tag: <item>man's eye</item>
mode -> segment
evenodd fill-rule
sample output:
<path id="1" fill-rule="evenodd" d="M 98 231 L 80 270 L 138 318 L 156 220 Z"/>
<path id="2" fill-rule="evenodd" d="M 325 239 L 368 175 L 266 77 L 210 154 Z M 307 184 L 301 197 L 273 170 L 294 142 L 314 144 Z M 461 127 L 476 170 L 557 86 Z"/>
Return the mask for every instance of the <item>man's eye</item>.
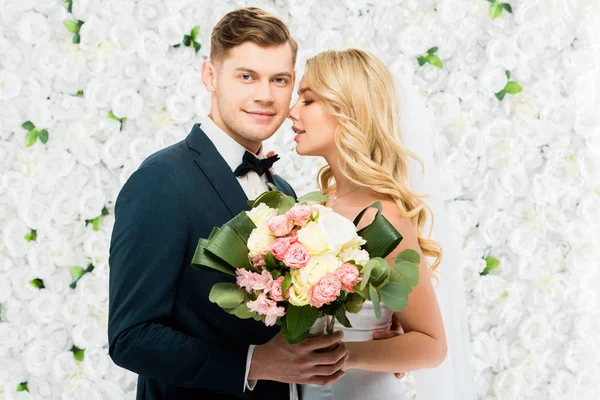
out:
<path id="1" fill-rule="evenodd" d="M 275 78 L 276 83 L 283 84 L 285 84 L 289 81 L 285 78 Z"/>
<path id="2" fill-rule="evenodd" d="M 242 75 L 239 77 L 243 80 L 248 81 L 252 79 L 253 78 L 249 75 L 246 74 Z"/>

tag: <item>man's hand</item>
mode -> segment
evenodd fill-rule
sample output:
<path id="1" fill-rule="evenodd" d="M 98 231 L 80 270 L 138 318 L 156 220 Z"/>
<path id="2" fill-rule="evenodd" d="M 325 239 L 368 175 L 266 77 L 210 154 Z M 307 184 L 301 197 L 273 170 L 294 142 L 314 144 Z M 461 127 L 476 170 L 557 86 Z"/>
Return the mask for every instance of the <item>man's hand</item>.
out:
<path id="1" fill-rule="evenodd" d="M 373 340 L 383 340 L 388 339 L 404 334 L 404 332 L 395 314 L 394 314 L 392 319 L 392 323 L 390 329 L 390 330 L 375 331 L 373 334 Z M 399 379 L 402 379 L 406 374 L 405 372 L 401 372 L 393 374 Z"/>
<path id="2" fill-rule="evenodd" d="M 339 331 L 332 334 L 308 338 L 299 344 L 291 345 L 286 342 L 280 333 L 264 345 L 259 345 L 254 349 L 248 379 L 253 380 L 272 380 L 280 382 L 321 385 L 322 386 L 328 385 L 340 379 L 344 374 L 343 368 L 348 357 L 346 344 L 341 341 L 344 333 Z M 323 351 L 328 348 L 332 349 Z"/>

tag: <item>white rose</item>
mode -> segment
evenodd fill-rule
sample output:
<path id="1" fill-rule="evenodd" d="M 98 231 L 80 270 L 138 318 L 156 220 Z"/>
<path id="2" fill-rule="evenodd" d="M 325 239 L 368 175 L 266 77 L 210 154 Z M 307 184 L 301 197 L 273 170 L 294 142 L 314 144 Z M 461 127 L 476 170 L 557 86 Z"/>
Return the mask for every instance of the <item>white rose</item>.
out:
<path id="1" fill-rule="evenodd" d="M 136 46 L 136 51 L 140 58 L 146 62 L 149 63 L 155 62 L 164 58 L 169 46 L 160 35 L 153 31 L 143 31 L 138 35 Z"/>
<path id="2" fill-rule="evenodd" d="M 72 351 L 66 351 L 60 353 L 55 356 L 51 364 L 51 374 L 55 381 L 62 382 L 66 380 L 70 380 L 77 375 L 81 374 L 82 369 L 82 365 L 75 360 Z"/>
<path id="3" fill-rule="evenodd" d="M 16 48 L 10 48 L 5 51 L 2 58 L 1 64 L 4 69 L 13 71 L 22 68 L 28 70 L 29 68 L 28 62 L 30 62 L 29 58 L 26 59 L 24 55 L 20 49 Z"/>
<path id="4" fill-rule="evenodd" d="M 468 7 L 467 1 L 463 0 L 442 0 L 438 2 L 436 9 L 438 16 L 440 20 L 441 24 L 448 25 L 454 25 L 460 22 L 465 18 Z"/>
<path id="5" fill-rule="evenodd" d="M 29 309 L 32 316 L 35 320 L 43 324 L 48 324 L 52 322 L 56 319 L 58 310 L 62 300 L 61 296 L 51 291 L 45 290 L 39 290 L 38 292 L 29 303 Z"/>
<path id="6" fill-rule="evenodd" d="M 82 219 L 93 219 L 100 216 L 102 208 L 103 208 L 106 201 L 104 193 L 100 190 L 96 188 L 90 188 L 85 190 L 84 190 L 79 200 L 79 212 Z"/>
<path id="7" fill-rule="evenodd" d="M 83 349 L 100 348 L 106 343 L 105 331 L 102 328 L 97 320 L 93 318 L 87 318 L 81 323 L 76 325 L 73 330 L 73 341 L 76 346 Z"/>
<path id="8" fill-rule="evenodd" d="M 478 76 L 478 80 L 479 90 L 484 94 L 490 96 L 496 93 L 501 91 L 505 87 L 508 82 L 508 79 L 505 72 L 505 68 L 498 66 L 488 65 L 482 70 Z"/>
<path id="9" fill-rule="evenodd" d="M 12 323 L 16 327 L 26 326 L 31 323 L 32 323 L 32 319 L 27 308 L 23 304 L 22 302 L 13 297 L 4 302 L 2 306 L 2 321 L 7 321 Z"/>
<path id="10" fill-rule="evenodd" d="M 594 156 L 590 150 L 583 152 L 579 158 L 579 166 L 580 172 L 584 180 L 588 183 L 592 185 L 600 185 L 600 173 L 597 172 L 600 171 L 600 162 L 597 156 Z"/>
<path id="11" fill-rule="evenodd" d="M 516 368 L 510 368 L 499 373 L 494 379 L 494 385 L 493 383 L 494 392 L 498 397 L 498 399 L 516 399 L 522 391 L 525 384 L 524 380 L 522 379 L 520 370 Z"/>
<path id="12" fill-rule="evenodd" d="M 257 228 L 266 228 L 267 222 L 270 217 L 277 215 L 277 210 L 269 207 L 266 204 L 262 203 L 257 206 L 246 212 L 247 216 L 250 218 Z"/>
<path id="13" fill-rule="evenodd" d="M 39 45 L 49 41 L 51 33 L 47 18 L 43 15 L 36 12 L 26 12 L 21 17 L 18 28 L 20 39 L 26 43 Z"/>
<path id="14" fill-rule="evenodd" d="M 80 375 L 77 375 L 72 378 L 66 381 L 63 386 L 62 399 L 67 400 L 72 400 L 88 398 L 103 398 L 98 394 L 93 392 L 94 383 L 84 378 Z"/>
<path id="15" fill-rule="evenodd" d="M 505 291 L 507 284 L 506 280 L 498 276 L 492 275 L 488 275 L 480 278 L 480 279 L 475 285 L 474 294 L 479 301 L 483 304 L 492 304 L 496 302 Z"/>
<path id="16" fill-rule="evenodd" d="M 500 183 L 501 187 L 506 195 L 512 197 L 518 197 L 525 196 L 528 192 L 530 188 L 530 178 L 526 171 L 521 168 L 511 168 L 501 175 L 500 176 Z"/>
<path id="17" fill-rule="evenodd" d="M 90 79 L 86 84 L 83 90 L 85 95 L 84 99 L 88 105 L 93 108 L 109 108 L 111 99 L 115 96 L 116 88 L 110 83 L 95 79 Z"/>
<path id="18" fill-rule="evenodd" d="M 0 355 L 5 360 L 5 356 L 10 354 L 11 349 L 20 347 L 19 345 L 20 339 L 18 331 L 12 323 L 6 322 L 0 322 Z"/>
<path id="19" fill-rule="evenodd" d="M 275 239 L 271 234 L 269 230 L 265 228 L 255 228 L 251 233 L 248 239 L 247 246 L 249 250 L 249 257 L 253 258 L 257 257 L 262 254 L 266 254 L 271 244 Z"/>
<path id="20" fill-rule="evenodd" d="M 526 280 L 536 280 L 540 278 L 547 273 L 545 265 L 540 259 L 534 256 L 530 257 L 525 257 L 523 256 L 519 258 L 518 266 L 519 278 Z"/>
<path id="21" fill-rule="evenodd" d="M 104 144 L 102 148 L 102 161 L 109 167 L 107 168 L 115 169 L 119 168 L 124 165 L 128 155 L 129 137 L 122 135 L 117 135 L 109 138 Z"/>
<path id="22" fill-rule="evenodd" d="M 416 56 L 427 51 L 431 46 L 432 48 L 430 35 L 421 27 L 416 25 L 409 25 L 401 32 L 396 37 L 400 39 L 398 44 L 403 53 L 412 56 Z"/>
<path id="23" fill-rule="evenodd" d="M 73 223 L 77 218 L 78 203 L 77 198 L 65 192 L 60 192 L 54 199 L 51 205 L 50 209 L 50 213 L 53 217 L 54 221 L 58 223 L 63 225 L 67 225 Z"/>
<path id="24" fill-rule="evenodd" d="M 150 65 L 148 73 L 148 81 L 153 85 L 161 87 L 166 87 L 173 86 L 181 76 L 181 67 L 177 64 L 173 62 L 168 60 L 164 60 L 163 62 Z"/>
<path id="25" fill-rule="evenodd" d="M 356 227 L 354 226 L 353 222 L 339 214 L 332 212 L 318 217 L 318 223 L 324 233 L 327 240 L 329 250 L 332 250 L 336 255 L 342 248 L 342 247 L 351 242 L 353 243 L 357 241 Z M 306 240 L 306 232 L 303 236 L 304 240 Z M 298 233 L 300 236 L 302 229 Z"/>
<path id="26" fill-rule="evenodd" d="M 564 362 L 566 367 L 574 373 L 578 373 L 586 366 L 593 365 L 598 361 L 597 353 L 590 350 L 596 348 L 596 347 L 592 338 L 588 338 L 585 340 L 573 340 L 567 343 L 565 347 L 566 352 Z"/>
<path id="27" fill-rule="evenodd" d="M 522 343 L 527 348 L 533 350 L 543 348 L 550 336 L 550 332 L 547 320 L 540 315 L 535 316 L 531 316 L 522 321 L 518 333 Z"/>
<path id="28" fill-rule="evenodd" d="M 568 288 L 564 296 L 575 309 L 576 310 L 581 312 L 588 311 L 592 311 L 596 307 L 597 301 L 597 293 L 596 291 L 584 286 L 580 287 L 572 287 Z"/>
<path id="29" fill-rule="evenodd" d="M 110 363 L 109 357 L 106 349 L 90 349 L 85 351 L 85 356 L 83 362 L 83 370 L 86 376 L 90 379 L 95 380 L 99 380 L 103 378 L 108 371 Z"/>
<path id="30" fill-rule="evenodd" d="M 108 293 L 106 283 L 97 278 L 93 273 L 86 273 L 77 283 L 76 290 L 79 297 L 90 306 L 101 306 L 107 299 Z"/>
<path id="31" fill-rule="evenodd" d="M 472 341 L 472 349 L 473 357 L 480 361 L 482 369 L 494 366 L 498 363 L 499 357 L 498 350 L 499 352 L 500 347 L 495 339 L 491 337 L 488 332 L 481 332 L 474 335 Z"/>
<path id="32" fill-rule="evenodd" d="M 70 290 L 69 285 L 71 284 L 72 280 L 69 270 L 66 268 L 58 268 L 54 273 L 44 280 L 44 284 L 47 289 L 55 293 L 60 294 L 66 294 Z"/>
<path id="33" fill-rule="evenodd" d="M 82 138 L 78 140 L 71 143 L 69 147 L 71 151 L 74 155 L 78 162 L 88 167 L 92 167 L 96 165 L 100 162 L 100 157 L 98 149 L 98 142 L 90 138 Z"/>
<path id="34" fill-rule="evenodd" d="M 98 11 L 99 5 L 100 0 L 81 0 L 77 2 L 73 2 L 72 9 L 72 13 L 74 17 L 80 20 L 84 21 L 92 17 Z"/>
<path id="35" fill-rule="evenodd" d="M 118 92 L 111 100 L 111 109 L 117 118 L 128 118 L 135 119 L 141 112 L 144 104 L 143 99 L 134 89 L 126 89 Z"/>
<path id="36" fill-rule="evenodd" d="M 370 259 L 369 253 L 365 250 L 349 248 L 346 248 L 341 251 L 338 256 L 343 262 L 347 262 L 353 260 L 358 265 L 364 266 Z"/>
<path id="37" fill-rule="evenodd" d="M 12 291 L 11 282 L 9 278 L 9 274 L 7 273 L 0 273 L 0 304 L 4 303 L 6 301 L 10 298 L 12 297 Z M 0 260 L 1 263 L 3 261 L 1 260 Z"/>
<path id="38" fill-rule="evenodd" d="M 47 227 L 51 216 L 48 208 L 45 203 L 35 199 L 27 199 L 19 204 L 18 213 L 20 218 L 29 228 L 39 230 Z"/>
<path id="39" fill-rule="evenodd" d="M 327 274 L 335 272 L 338 267 L 342 265 L 342 261 L 337 257 L 331 253 L 327 253 L 319 256 L 312 257 L 309 262 L 305 267 L 293 270 L 293 272 L 297 271 L 295 278 L 296 278 L 296 284 L 301 287 L 310 289 L 319 282 L 320 279 Z"/>
<path id="40" fill-rule="evenodd" d="M 477 332 L 481 332 L 489 330 L 491 321 L 490 320 L 490 314 L 487 308 L 482 307 L 470 313 L 469 318 L 469 327 L 472 335 L 476 334 Z"/>
<path id="41" fill-rule="evenodd" d="M 49 244 L 49 251 L 52 259 L 54 263 L 57 267 L 69 267 L 77 265 L 78 256 L 76 247 L 74 246 L 73 242 L 66 237 L 57 235 Z"/>
<path id="42" fill-rule="evenodd" d="M 80 33 L 81 38 L 80 43 L 81 50 L 93 52 L 97 52 L 100 44 L 106 40 L 107 34 L 107 27 L 105 22 L 100 20 L 95 15 L 85 20 L 85 23 L 81 26 Z"/>
<path id="43" fill-rule="evenodd" d="M 194 114 L 194 108 L 190 98 L 178 94 L 167 97 L 166 102 L 166 107 L 167 111 L 174 122 L 179 123 L 185 123 L 189 122 L 192 118 Z"/>
<path id="44" fill-rule="evenodd" d="M 392 62 L 389 67 L 395 79 L 396 79 L 404 84 L 408 84 L 412 83 L 412 80 L 415 73 L 415 66 L 412 59 L 405 57 L 396 57 Z"/>
<path id="45" fill-rule="evenodd" d="M 20 94 L 21 90 L 22 83 L 20 77 L 14 73 L 7 70 L 0 70 L 0 100 L 10 100 L 16 97 Z"/>
<path id="46" fill-rule="evenodd" d="M 486 54 L 490 65 L 496 65 L 500 66 L 506 70 L 512 70 L 515 66 L 517 61 L 516 54 L 517 52 L 513 42 L 506 38 L 499 39 L 493 39 L 489 41 L 486 50 Z"/>
<path id="47" fill-rule="evenodd" d="M 97 398 L 106 399 L 125 399 L 125 394 L 119 386 L 112 382 L 105 380 L 101 380 L 99 381 L 95 381 L 91 390 L 91 395 Z"/>
<path id="48" fill-rule="evenodd" d="M 23 357 L 24 365 L 27 371 L 35 376 L 44 376 L 49 372 L 52 361 L 56 354 L 54 345 L 48 340 L 35 340 L 27 345 L 23 353 Z"/>
<path id="49" fill-rule="evenodd" d="M 310 221 L 307 225 L 298 231 L 298 241 L 305 246 L 311 256 L 317 256 L 324 253 L 328 248 L 328 240 L 327 233 L 319 223 L 312 221 Z M 324 216 L 319 217 L 324 219 Z"/>
<path id="50" fill-rule="evenodd" d="M 449 87 L 452 92 L 457 97 L 464 101 L 469 99 L 475 94 L 477 85 L 477 81 L 472 77 L 472 75 L 463 71 L 457 71 L 449 75 Z"/>
<path id="51" fill-rule="evenodd" d="M 176 14 L 162 19 L 158 22 L 158 31 L 163 38 L 167 44 L 171 46 L 176 45 L 182 42 L 183 38 L 186 33 L 184 29 L 185 25 L 185 22 L 180 14 Z"/>
<path id="52" fill-rule="evenodd" d="M 109 34 L 111 40 L 123 53 L 128 55 L 135 53 L 139 32 L 138 21 L 130 17 L 122 18 L 111 27 Z"/>
<path id="53" fill-rule="evenodd" d="M 597 130 L 600 123 L 600 117 L 597 112 L 596 108 L 582 107 L 576 110 L 575 123 L 574 128 L 576 133 L 585 137 L 591 137 Z"/>
<path id="54" fill-rule="evenodd" d="M 507 221 L 509 216 L 504 213 L 497 213 L 481 221 L 479 228 L 483 238 L 489 245 L 496 245 L 503 242 L 507 236 L 511 221 Z"/>
<path id="55" fill-rule="evenodd" d="M 137 137 L 132 140 L 129 145 L 129 155 L 132 160 L 139 165 L 145 159 L 154 152 L 154 148 L 152 143 L 149 138 L 143 137 Z"/>
<path id="56" fill-rule="evenodd" d="M 176 86 L 177 88 L 177 92 L 187 98 L 196 96 L 203 91 L 203 84 L 200 76 L 197 72 L 187 71 L 179 74 Z"/>
<path id="57" fill-rule="evenodd" d="M 552 377 L 549 381 L 549 393 L 553 398 L 562 399 L 573 399 L 577 398 L 575 393 L 577 385 L 575 376 L 571 373 L 563 369 L 559 369 L 561 370 L 556 371 Z"/>
<path id="58" fill-rule="evenodd" d="M 532 253 L 536 247 L 538 242 L 537 237 L 538 233 L 532 229 L 524 226 L 519 226 L 510 234 L 508 239 L 508 243 L 512 251 L 520 255 L 525 256 Z"/>
<path id="59" fill-rule="evenodd" d="M 56 348 L 58 350 L 65 350 L 70 343 L 71 337 L 71 328 L 68 324 L 63 321 L 60 322 L 56 322 L 43 326 L 42 327 L 41 337 L 50 340 Z"/>
<path id="60" fill-rule="evenodd" d="M 34 398 L 39 399 L 46 399 L 57 398 L 60 388 L 45 377 L 32 377 L 27 381 L 28 385 L 28 391 Z"/>
<path id="61" fill-rule="evenodd" d="M 576 389 L 577 394 L 575 398 L 590 399 L 595 399 L 599 398 L 600 394 L 600 390 L 597 384 L 597 378 L 600 374 L 600 367 L 596 364 L 594 365 L 587 365 L 577 374 Z"/>
<path id="62" fill-rule="evenodd" d="M 76 326 L 80 326 L 89 316 L 90 312 L 88 304 L 82 299 L 77 296 L 70 295 L 72 296 L 66 296 L 65 301 L 63 305 L 61 310 L 64 320 Z"/>

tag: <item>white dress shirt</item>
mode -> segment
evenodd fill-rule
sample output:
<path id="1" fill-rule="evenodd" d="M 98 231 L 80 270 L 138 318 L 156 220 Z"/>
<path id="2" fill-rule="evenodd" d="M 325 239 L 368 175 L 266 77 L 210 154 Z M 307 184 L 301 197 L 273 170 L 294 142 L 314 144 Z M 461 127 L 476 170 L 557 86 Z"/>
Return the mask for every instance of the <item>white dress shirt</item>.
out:
<path id="1" fill-rule="evenodd" d="M 227 134 L 213 122 L 210 117 L 206 116 L 200 120 L 202 130 L 211 141 L 217 150 L 233 172 L 242 162 L 243 156 L 246 151 L 252 152 L 244 147 Z M 257 198 L 261 194 L 269 189 L 266 173 L 261 176 L 255 171 L 250 171 L 245 175 L 237 178 L 248 199 L 252 200 Z M 247 389 L 253 390 L 257 382 L 256 380 L 248 380 L 248 376 L 255 345 L 250 345 L 247 355 L 243 392 Z M 290 399 L 297 399 L 297 389 L 295 384 L 290 384 Z M 257 156 L 259 159 L 263 158 L 262 147 Z"/>

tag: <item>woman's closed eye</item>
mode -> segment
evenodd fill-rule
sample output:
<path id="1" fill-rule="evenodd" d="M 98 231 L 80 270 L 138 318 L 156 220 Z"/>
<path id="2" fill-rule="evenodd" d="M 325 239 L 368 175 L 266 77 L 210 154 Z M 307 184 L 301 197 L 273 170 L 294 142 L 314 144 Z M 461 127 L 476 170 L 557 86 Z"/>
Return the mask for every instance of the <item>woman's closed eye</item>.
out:
<path id="1" fill-rule="evenodd" d="M 303 104 L 307 106 L 313 103 L 315 101 L 311 100 L 306 100 L 302 101 L 302 105 Z"/>

